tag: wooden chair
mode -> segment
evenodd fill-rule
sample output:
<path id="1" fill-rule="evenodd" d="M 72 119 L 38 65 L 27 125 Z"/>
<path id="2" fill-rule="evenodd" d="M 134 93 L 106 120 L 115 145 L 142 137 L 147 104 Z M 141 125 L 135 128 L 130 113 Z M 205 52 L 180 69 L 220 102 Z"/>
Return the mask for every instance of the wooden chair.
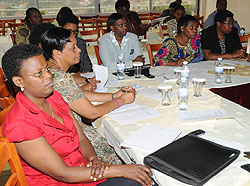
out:
<path id="1" fill-rule="evenodd" d="M 93 37 L 92 38 L 88 37 L 82 38 L 87 42 L 98 42 L 98 40 L 100 36 L 100 30 L 98 29 L 93 29 L 95 30 L 80 31 L 80 34 L 83 36 L 94 36 L 95 35 L 97 36 L 93 38 Z"/>
<path id="2" fill-rule="evenodd" d="M 8 27 L 11 29 L 12 33 L 14 33 L 15 35 L 17 28 L 17 27 L 21 25 L 21 23 L 8 23 Z"/>
<path id="3" fill-rule="evenodd" d="M 107 33 L 107 29 L 100 29 L 101 35 L 103 35 Z"/>
<path id="4" fill-rule="evenodd" d="M 197 19 L 199 25 L 197 26 L 201 26 L 200 27 L 202 30 L 204 26 L 204 16 L 196 15 L 193 16 Z"/>
<path id="5" fill-rule="evenodd" d="M 14 103 L 15 100 L 13 96 L 12 97 L 12 93 L 10 93 L 10 91 L 6 85 L 6 83 L 4 83 L 0 85 L 0 108 L 3 109 L 4 109 L 10 105 Z"/>
<path id="6" fill-rule="evenodd" d="M 147 51 L 148 49 L 148 54 L 150 62 L 150 65 L 153 66 L 154 66 L 153 61 L 153 51 L 158 51 L 160 49 L 161 45 L 162 44 L 152 44 L 146 43 Z"/>
<path id="7" fill-rule="evenodd" d="M 103 18 L 100 18 L 96 19 L 96 28 L 100 30 L 103 29 L 107 29 L 107 19 Z"/>
<path id="8" fill-rule="evenodd" d="M 146 17 L 150 16 L 150 14 L 152 13 L 148 12 L 143 13 L 145 12 L 141 13 L 138 13 L 139 17 L 141 18 L 142 17 Z"/>
<path id="9" fill-rule="evenodd" d="M 4 109 L 0 111 L 0 127 L 1 127 L 3 123 L 8 112 L 13 105 L 13 103 Z M 2 136 L 1 131 L 0 129 L 0 138 Z"/>
<path id="10" fill-rule="evenodd" d="M 5 20 L 0 20 L 0 24 L 4 23 L 3 24 L 2 26 L 5 28 L 1 30 L 4 37 L 6 34 L 6 28 L 9 28 L 8 23 L 16 23 L 16 19 L 3 19 Z"/>
<path id="11" fill-rule="evenodd" d="M 162 12 L 150 12 L 150 16 L 155 16 L 155 18 L 161 17 L 160 16 Z"/>
<path id="12" fill-rule="evenodd" d="M 250 34 L 242 36 L 240 36 L 240 40 L 241 44 L 245 44 L 247 45 L 242 47 L 244 48 L 242 49 L 247 50 L 248 45 L 247 47 L 248 44 L 249 46 L 248 41 L 249 37 L 250 39 Z"/>
<path id="13" fill-rule="evenodd" d="M 0 35 L 5 36 L 5 23 L 0 23 L 0 32 L 1 34 Z"/>
<path id="14" fill-rule="evenodd" d="M 27 180 L 26 180 L 24 172 L 16 149 L 14 144 L 13 143 L 9 143 L 6 137 L 1 137 L 0 140 L 0 173 L 7 163 L 9 164 L 11 171 L 11 175 L 8 179 L 5 185 L 6 186 L 13 186 L 17 185 L 18 186 L 28 186 Z"/>
<path id="15" fill-rule="evenodd" d="M 159 25 L 160 33 L 161 38 L 164 39 L 164 37 L 169 35 L 168 30 L 168 26 L 166 25 Z"/>
<path id="16" fill-rule="evenodd" d="M 44 23 L 50 23 L 54 21 L 56 19 L 54 18 L 43 18 L 42 21 Z"/>
<path id="17" fill-rule="evenodd" d="M 148 16 L 146 17 L 140 17 L 140 18 L 142 22 L 142 24 L 147 24 L 154 19 L 155 19 L 155 16 Z"/>
<path id="18" fill-rule="evenodd" d="M 96 19 L 94 18 L 90 19 L 85 19 L 79 20 L 79 24 L 78 26 L 79 30 L 83 31 L 88 30 L 94 30 L 96 27 Z"/>
<path id="19" fill-rule="evenodd" d="M 103 19 L 109 19 L 107 18 L 111 15 L 99 15 L 98 18 Z"/>
<path id="20" fill-rule="evenodd" d="M 99 46 L 98 45 L 94 45 L 94 48 L 97 60 L 98 64 L 98 65 L 102 65 L 102 63 L 99 53 Z"/>
<path id="21" fill-rule="evenodd" d="M 4 83 L 5 79 L 5 78 L 2 68 L 0 68 L 0 85 Z"/>
<path id="22" fill-rule="evenodd" d="M 98 15 L 95 15 L 91 16 L 80 16 L 80 19 L 87 19 L 98 18 Z"/>

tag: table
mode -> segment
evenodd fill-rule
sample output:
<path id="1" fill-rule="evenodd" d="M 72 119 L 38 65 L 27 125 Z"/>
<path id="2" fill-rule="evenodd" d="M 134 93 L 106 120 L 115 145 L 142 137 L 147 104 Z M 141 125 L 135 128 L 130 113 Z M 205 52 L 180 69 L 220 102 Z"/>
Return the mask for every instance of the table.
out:
<path id="1" fill-rule="evenodd" d="M 5 52 L 13 46 L 13 44 L 11 38 L 7 36 L 0 36 L 0 67 L 2 67 L 2 58 Z"/>
<path id="2" fill-rule="evenodd" d="M 221 97 L 208 90 L 211 88 L 226 87 L 235 85 L 239 85 L 249 83 L 250 79 L 249 77 L 233 77 L 233 84 L 227 85 L 228 84 L 217 85 L 213 83 L 214 79 L 214 75 L 206 73 L 208 69 L 213 68 L 213 61 L 208 61 L 197 64 L 190 64 L 189 66 L 191 74 L 191 77 L 205 77 L 207 81 L 206 85 L 202 91 L 203 97 L 207 98 L 203 99 L 196 98 L 191 95 L 189 96 L 188 111 L 203 109 L 217 109 L 222 108 L 229 114 L 233 116 L 233 119 L 211 120 L 207 121 L 193 122 L 187 124 L 181 123 L 176 113 L 178 112 L 177 103 L 177 96 L 172 98 L 172 104 L 167 107 L 162 106 L 160 102 L 140 95 L 137 95 L 135 102 L 137 104 L 147 106 L 163 114 L 157 117 L 127 125 L 120 125 L 114 121 L 107 115 L 99 119 L 93 124 L 97 131 L 107 139 L 109 143 L 113 146 L 120 157 L 127 163 L 133 163 L 143 164 L 143 158 L 149 154 L 145 151 L 136 149 L 120 149 L 120 143 L 142 127 L 146 123 L 174 128 L 182 129 L 183 131 L 182 136 L 193 130 L 200 128 L 206 131 L 206 135 L 224 140 L 238 142 L 244 145 L 244 150 L 250 150 L 250 110 L 243 107 Z M 239 167 L 244 164 L 250 163 L 250 161 L 243 157 L 242 152 L 239 157 L 231 164 L 207 182 L 204 186 L 245 186 L 250 185 L 250 174 Z M 162 186 L 172 186 L 187 185 L 178 181 L 155 170 L 153 170 L 154 178 L 157 183 Z M 128 78 L 121 84 L 137 84 L 146 87 L 156 87 L 160 83 L 159 79 L 151 79 L 143 78 L 138 80 L 133 78 Z M 151 73 L 157 76 L 163 72 L 164 72 L 168 79 L 174 78 L 173 67 L 158 67 L 152 69 Z M 177 93 L 177 88 L 176 83 L 170 80 L 166 83 L 173 85 L 173 92 Z M 192 85 L 190 85 L 190 95 L 192 92 Z"/>

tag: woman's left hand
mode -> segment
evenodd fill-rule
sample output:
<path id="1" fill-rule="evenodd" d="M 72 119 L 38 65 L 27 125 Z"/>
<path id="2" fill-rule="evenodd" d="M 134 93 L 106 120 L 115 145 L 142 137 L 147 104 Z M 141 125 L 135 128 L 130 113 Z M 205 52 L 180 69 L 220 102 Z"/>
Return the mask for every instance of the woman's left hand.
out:
<path id="1" fill-rule="evenodd" d="M 97 87 L 97 85 L 93 83 L 88 83 L 81 86 L 81 88 L 82 86 L 84 90 L 95 91 Z"/>
<path id="2" fill-rule="evenodd" d="M 91 167 L 91 173 L 90 178 L 95 180 L 93 181 L 95 181 L 103 177 L 105 170 L 107 170 L 109 167 L 109 163 L 105 162 L 104 162 L 100 159 L 97 157 L 94 158 L 90 160 L 92 161 L 89 161 L 86 165 L 86 167 Z"/>

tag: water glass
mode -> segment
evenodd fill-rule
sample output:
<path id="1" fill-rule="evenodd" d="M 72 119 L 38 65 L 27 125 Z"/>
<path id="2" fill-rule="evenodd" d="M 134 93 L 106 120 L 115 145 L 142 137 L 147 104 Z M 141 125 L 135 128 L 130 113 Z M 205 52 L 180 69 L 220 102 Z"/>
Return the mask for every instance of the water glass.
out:
<path id="1" fill-rule="evenodd" d="M 225 83 L 232 83 L 232 74 L 235 69 L 235 67 L 233 66 L 224 66 L 225 79 Z"/>
<path id="2" fill-rule="evenodd" d="M 143 65 L 143 63 L 141 62 L 135 62 L 132 64 L 134 68 L 134 72 L 135 78 L 141 78 L 141 68 Z"/>
<path id="3" fill-rule="evenodd" d="M 161 92 L 162 94 L 161 98 L 161 102 L 163 106 L 169 106 L 171 103 L 171 98 L 172 86 L 170 85 L 159 85 L 158 88 Z"/>
<path id="4" fill-rule="evenodd" d="M 181 68 L 179 67 L 174 69 L 174 73 L 176 76 L 176 80 L 177 78 L 176 83 L 178 85 L 180 85 L 181 73 Z"/>
<path id="5" fill-rule="evenodd" d="M 193 90 L 194 94 L 192 94 L 196 97 L 200 97 L 201 95 L 201 93 L 204 83 L 205 85 L 206 79 L 202 78 L 193 78 Z"/>

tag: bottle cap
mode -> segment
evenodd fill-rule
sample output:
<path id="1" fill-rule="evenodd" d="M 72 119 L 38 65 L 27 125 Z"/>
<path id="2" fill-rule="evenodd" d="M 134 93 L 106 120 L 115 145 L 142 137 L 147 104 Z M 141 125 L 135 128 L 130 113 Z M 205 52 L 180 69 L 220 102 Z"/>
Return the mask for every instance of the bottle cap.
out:
<path id="1" fill-rule="evenodd" d="M 185 77 L 181 77 L 181 81 L 186 81 L 188 79 Z"/>
<path id="2" fill-rule="evenodd" d="M 189 62 L 185 61 L 184 60 L 183 65 L 187 65 L 188 63 Z"/>
<path id="3" fill-rule="evenodd" d="M 222 59 L 223 58 L 219 58 L 217 59 L 221 61 Z"/>
<path id="4" fill-rule="evenodd" d="M 227 70 L 232 70 L 236 68 L 233 66 L 224 66 L 223 68 Z"/>

